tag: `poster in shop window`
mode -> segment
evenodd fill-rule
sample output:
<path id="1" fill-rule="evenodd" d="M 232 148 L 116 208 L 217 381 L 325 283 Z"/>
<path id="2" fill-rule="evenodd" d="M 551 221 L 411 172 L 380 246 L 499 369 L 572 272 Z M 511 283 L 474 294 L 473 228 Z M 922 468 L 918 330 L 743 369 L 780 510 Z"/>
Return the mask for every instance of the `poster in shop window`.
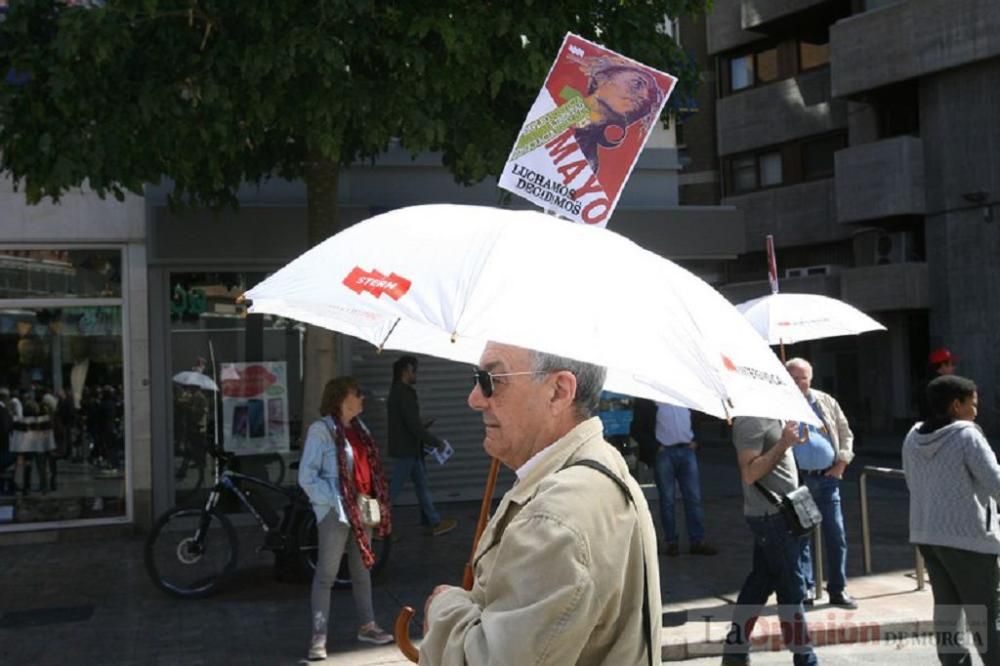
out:
<path id="1" fill-rule="evenodd" d="M 677 79 L 572 34 L 567 34 L 542 89 L 530 110 L 501 175 L 499 186 L 547 210 L 572 221 L 600 227 L 606 226 L 638 157 L 655 126 Z"/>
<path id="2" fill-rule="evenodd" d="M 286 368 L 286 362 L 258 362 L 254 363 L 222 363 L 220 373 L 223 410 L 223 440 L 225 450 L 240 455 L 252 455 L 289 451 L 288 404 Z"/>

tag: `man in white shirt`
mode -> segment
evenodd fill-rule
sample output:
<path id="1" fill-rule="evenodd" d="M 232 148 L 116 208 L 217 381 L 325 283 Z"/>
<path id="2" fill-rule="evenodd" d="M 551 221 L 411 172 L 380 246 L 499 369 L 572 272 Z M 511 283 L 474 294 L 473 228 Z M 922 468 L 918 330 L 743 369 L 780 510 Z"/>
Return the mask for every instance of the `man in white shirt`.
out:
<path id="1" fill-rule="evenodd" d="M 696 454 L 697 445 L 691 425 L 690 410 L 683 407 L 641 399 L 636 401 L 634 426 L 632 433 L 641 444 L 645 439 L 648 447 L 654 444 L 651 438 L 655 438 L 656 454 L 654 468 L 666 554 L 670 556 L 677 556 L 680 552 L 675 513 L 676 486 L 679 486 L 684 505 L 685 519 L 691 554 L 714 555 L 718 552 L 716 548 L 704 542 L 704 521 L 700 485 L 700 478 Z"/>

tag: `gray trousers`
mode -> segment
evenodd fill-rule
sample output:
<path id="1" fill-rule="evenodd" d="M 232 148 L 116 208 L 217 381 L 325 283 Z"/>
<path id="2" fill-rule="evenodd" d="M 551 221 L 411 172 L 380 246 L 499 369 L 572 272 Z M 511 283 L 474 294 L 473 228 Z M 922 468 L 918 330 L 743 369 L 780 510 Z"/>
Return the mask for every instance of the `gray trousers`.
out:
<path id="1" fill-rule="evenodd" d="M 1000 558 L 995 555 L 942 546 L 919 544 L 918 548 L 924 557 L 934 597 L 934 624 L 939 662 L 945 666 L 971 666 L 972 662 L 969 649 L 955 640 L 964 614 L 968 630 L 976 635 L 977 640 L 971 641 L 986 666 L 997 666 L 1000 662 L 1000 577 Z"/>
<path id="2" fill-rule="evenodd" d="M 364 566 L 358 546 L 348 525 L 339 522 L 336 513 L 331 509 L 318 525 L 318 557 L 311 588 L 312 630 L 314 635 L 319 634 L 326 635 L 327 631 L 332 588 L 346 547 L 352 586 L 352 591 L 359 627 L 374 620 L 371 582 L 369 570 Z M 366 527 L 366 532 L 370 538 L 372 529 Z"/>

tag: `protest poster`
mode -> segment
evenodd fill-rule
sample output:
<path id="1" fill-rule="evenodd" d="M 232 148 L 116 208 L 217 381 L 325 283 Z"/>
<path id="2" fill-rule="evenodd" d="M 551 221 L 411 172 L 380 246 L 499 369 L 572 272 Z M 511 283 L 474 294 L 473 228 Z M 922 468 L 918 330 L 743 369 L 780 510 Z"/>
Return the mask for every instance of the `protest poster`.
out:
<path id="1" fill-rule="evenodd" d="M 221 386 L 223 413 L 223 441 L 225 450 L 240 455 L 288 452 L 290 441 L 288 423 L 288 394 L 285 362 L 257 362 L 253 363 L 225 363 L 221 365 Z"/>
<path id="2" fill-rule="evenodd" d="M 541 90 L 527 116 L 499 180 L 499 186 L 565 219 L 601 227 L 606 226 L 641 150 L 647 141 L 676 82 L 675 77 L 644 65 L 570 33 L 566 37 Z"/>

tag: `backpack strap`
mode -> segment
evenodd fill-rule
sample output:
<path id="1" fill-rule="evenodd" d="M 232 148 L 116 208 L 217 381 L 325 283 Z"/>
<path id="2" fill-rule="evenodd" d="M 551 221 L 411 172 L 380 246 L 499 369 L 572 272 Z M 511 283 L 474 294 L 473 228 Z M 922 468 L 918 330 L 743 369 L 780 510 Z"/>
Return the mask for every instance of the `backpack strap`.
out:
<path id="1" fill-rule="evenodd" d="M 645 640 L 649 666 L 654 665 L 652 638 L 651 613 L 649 602 L 648 577 L 646 560 L 642 537 L 642 532 L 640 527 L 640 546 L 642 551 L 643 571 L 643 603 L 642 614 L 645 627 Z M 576 466 L 583 466 L 594 470 L 604 475 L 610 479 L 618 486 L 625 496 L 627 502 L 637 509 L 636 503 L 625 482 L 600 462 L 589 459 L 582 459 L 567 464 L 560 471 Z"/>

